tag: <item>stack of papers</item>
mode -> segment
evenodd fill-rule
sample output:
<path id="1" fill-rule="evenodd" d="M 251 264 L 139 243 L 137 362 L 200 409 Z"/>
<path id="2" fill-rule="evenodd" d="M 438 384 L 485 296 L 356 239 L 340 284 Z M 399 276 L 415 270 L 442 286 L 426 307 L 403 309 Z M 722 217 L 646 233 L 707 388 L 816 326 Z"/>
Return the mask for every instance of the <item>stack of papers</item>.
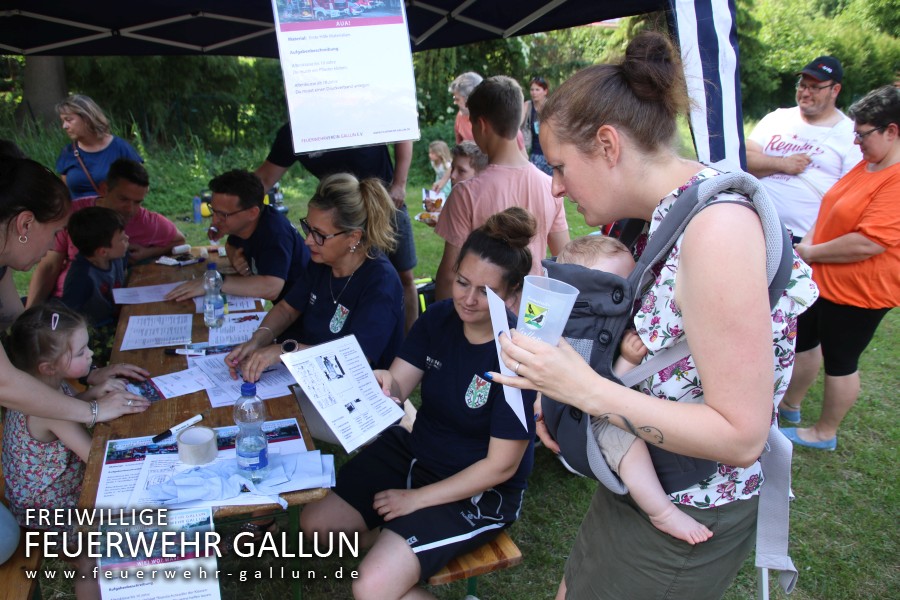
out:
<path id="1" fill-rule="evenodd" d="M 267 435 L 270 455 L 278 466 L 271 477 L 258 487 L 259 494 L 244 490 L 235 498 L 197 499 L 181 503 L 168 503 L 152 498 L 148 489 L 172 479 L 173 475 L 197 468 L 181 463 L 178 458 L 175 438 L 170 438 L 160 444 L 154 444 L 150 436 L 108 441 L 99 482 L 96 503 L 97 508 L 170 507 L 186 508 L 190 507 L 265 504 L 273 501 L 272 496 L 287 492 L 323 487 L 333 487 L 335 478 L 333 456 L 307 451 L 296 419 L 283 419 L 264 423 L 263 428 Z M 217 460 L 203 467 L 224 468 L 216 465 L 235 464 L 234 442 L 238 426 L 216 428 L 219 450 Z"/>

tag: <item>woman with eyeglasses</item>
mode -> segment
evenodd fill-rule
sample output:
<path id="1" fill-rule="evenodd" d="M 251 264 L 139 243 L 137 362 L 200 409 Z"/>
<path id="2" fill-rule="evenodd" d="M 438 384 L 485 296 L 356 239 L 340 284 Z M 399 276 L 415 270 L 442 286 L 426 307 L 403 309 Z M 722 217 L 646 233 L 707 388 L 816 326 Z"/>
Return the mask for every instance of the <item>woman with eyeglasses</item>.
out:
<path id="1" fill-rule="evenodd" d="M 838 426 L 858 399 L 860 388 L 858 360 L 869 343 L 882 319 L 893 307 L 900 306 L 900 152 L 900 88 L 885 86 L 871 92 L 850 107 L 849 113 L 855 122 L 855 142 L 861 148 L 863 160 L 832 187 L 824 196 L 816 223 L 795 249 L 813 268 L 813 277 L 820 290 L 820 299 L 799 319 L 796 364 L 792 381 L 785 399 L 796 398 L 796 404 L 787 408 L 795 411 L 800 423 L 800 403 L 818 374 L 819 365 L 824 359 L 825 373 L 823 407 L 818 421 L 809 428 L 783 428 L 782 432 L 796 445 L 823 450 L 836 450 Z"/>
<path id="2" fill-rule="evenodd" d="M 398 275 L 385 255 L 395 247 L 396 243 L 392 220 L 394 205 L 382 184 L 376 179 L 358 180 L 348 173 L 330 175 L 322 180 L 309 203 L 307 216 L 300 221 L 311 256 L 311 261 L 303 277 L 295 281 L 286 296 L 274 306 L 250 340 L 236 348 L 224 358 L 235 377 L 239 367 L 245 381 L 257 381 L 264 370 L 278 361 L 281 354 L 354 334 L 371 364 L 378 368 L 388 368 L 403 339 L 404 315 L 402 288 Z"/>
<path id="3" fill-rule="evenodd" d="M 530 146 L 529 160 L 548 175 L 552 175 L 552 170 L 544 156 L 539 137 L 540 127 L 540 113 L 549 93 L 549 86 L 543 77 L 538 76 L 533 78 L 530 83 L 530 99 L 524 103 L 521 129 L 524 134 L 526 146 Z"/>

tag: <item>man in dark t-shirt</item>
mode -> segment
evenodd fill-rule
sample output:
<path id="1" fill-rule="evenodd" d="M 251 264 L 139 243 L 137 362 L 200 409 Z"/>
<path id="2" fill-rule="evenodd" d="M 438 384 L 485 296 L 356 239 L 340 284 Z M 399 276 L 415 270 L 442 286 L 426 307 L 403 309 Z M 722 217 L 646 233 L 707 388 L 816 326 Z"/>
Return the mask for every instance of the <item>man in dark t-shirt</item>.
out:
<path id="1" fill-rule="evenodd" d="M 257 176 L 245 170 L 233 170 L 214 178 L 209 185 L 212 192 L 211 208 L 213 224 L 221 234 L 228 234 L 227 255 L 237 274 L 223 278 L 222 292 L 234 295 L 264 298 L 276 303 L 285 296 L 293 283 L 304 277 L 310 255 L 302 237 L 284 216 L 263 203 L 264 189 Z M 202 278 L 185 282 L 167 294 L 166 299 L 185 300 L 204 294 Z"/>
<path id="2" fill-rule="evenodd" d="M 398 248 L 388 257 L 399 274 L 403 290 L 407 332 L 418 315 L 418 301 L 413 272 L 417 262 L 411 223 L 405 203 L 406 184 L 412 157 L 412 141 L 399 142 L 394 145 L 396 165 L 392 164 L 388 145 L 378 145 L 303 154 L 294 154 L 290 125 L 288 122 L 279 129 L 266 160 L 256 171 L 266 189 L 270 189 L 294 163 L 298 162 L 315 177 L 321 179 L 334 173 L 349 172 L 360 180 L 375 177 L 383 183 L 398 210 L 395 214 Z"/>

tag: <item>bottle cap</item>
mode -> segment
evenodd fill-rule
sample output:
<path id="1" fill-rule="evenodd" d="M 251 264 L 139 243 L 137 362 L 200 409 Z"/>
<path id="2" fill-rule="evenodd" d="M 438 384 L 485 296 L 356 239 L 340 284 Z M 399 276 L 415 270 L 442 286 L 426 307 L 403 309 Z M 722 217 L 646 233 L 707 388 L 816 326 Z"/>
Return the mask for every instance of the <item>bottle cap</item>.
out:
<path id="1" fill-rule="evenodd" d="M 207 265 L 207 270 L 215 270 L 217 269 L 217 265 L 216 262 L 209 262 Z"/>
<path id="2" fill-rule="evenodd" d="M 244 382 L 241 386 L 241 396 L 256 396 L 256 383 Z"/>

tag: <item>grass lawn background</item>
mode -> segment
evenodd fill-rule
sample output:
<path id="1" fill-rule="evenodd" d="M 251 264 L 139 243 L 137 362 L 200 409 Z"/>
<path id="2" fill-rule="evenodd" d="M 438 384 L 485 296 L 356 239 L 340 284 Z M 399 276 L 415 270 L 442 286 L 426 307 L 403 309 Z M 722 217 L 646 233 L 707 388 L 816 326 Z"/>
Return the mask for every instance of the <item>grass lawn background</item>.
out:
<path id="1" fill-rule="evenodd" d="M 794 452 L 793 489 L 798 499 L 792 504 L 791 554 L 800 571 L 800 582 L 791 598 L 798 600 L 899 598 L 897 447 L 898 331 L 900 319 L 894 311 L 888 314 L 861 361 L 862 390 L 859 402 L 842 425 L 836 453 L 798 449 Z M 509 532 L 525 555 L 522 566 L 479 578 L 480 598 L 516 600 L 553 597 L 564 563 L 596 483 L 568 474 L 546 449 L 538 449 L 521 519 Z M 190 224 L 191 200 L 214 174 L 233 167 L 254 168 L 265 157 L 266 147 L 232 150 L 213 156 L 189 144 L 168 151 L 144 152 L 151 175 L 151 190 L 145 205 L 174 219 L 193 244 L 205 243 L 206 223 Z M 253 580 L 253 571 L 283 564 L 275 560 L 227 558 L 219 563 L 224 572 L 251 571 L 249 582 L 225 581 L 221 584 L 224 599 L 282 598 L 291 592 L 291 581 Z M 321 579 L 341 567 L 340 561 L 303 559 L 301 569 L 317 571 L 320 579 L 302 582 L 305 599 L 350 598 L 349 580 Z M 432 229 L 416 221 L 414 230 L 419 263 L 414 272 L 420 277 L 434 275 L 443 247 Z M 283 180 L 289 219 L 296 224 L 316 183 L 297 166 Z M 756 590 L 752 555 L 725 598 L 732 600 L 755 598 Z M 51 166 L 60 145 L 56 139 L 17 140 L 29 154 Z M 418 212 L 421 187 L 430 184 L 432 173 L 414 169 L 407 195 L 411 216 Z M 821 377 L 804 404 L 803 425 L 811 424 L 821 411 L 822 390 Z M 74 598 L 69 584 L 44 578 L 41 583 L 44 599 Z M 570 202 L 566 204 L 572 238 L 591 231 Z M 439 598 L 460 599 L 466 595 L 464 584 L 459 583 L 434 589 Z M 17 285 L 24 294 L 30 274 L 17 274 Z M 45 560 L 47 570 L 67 566 L 59 561 Z M 327 448 L 341 462 L 346 458 L 337 448 Z M 787 598 L 772 583 L 772 598 Z M 344 559 L 345 575 L 358 562 Z M 217 530 L 226 532 L 238 525 L 221 523 Z M 416 153 L 425 152 L 426 144 L 418 143 Z M 287 529 L 287 518 L 282 516 L 282 529 Z"/>

